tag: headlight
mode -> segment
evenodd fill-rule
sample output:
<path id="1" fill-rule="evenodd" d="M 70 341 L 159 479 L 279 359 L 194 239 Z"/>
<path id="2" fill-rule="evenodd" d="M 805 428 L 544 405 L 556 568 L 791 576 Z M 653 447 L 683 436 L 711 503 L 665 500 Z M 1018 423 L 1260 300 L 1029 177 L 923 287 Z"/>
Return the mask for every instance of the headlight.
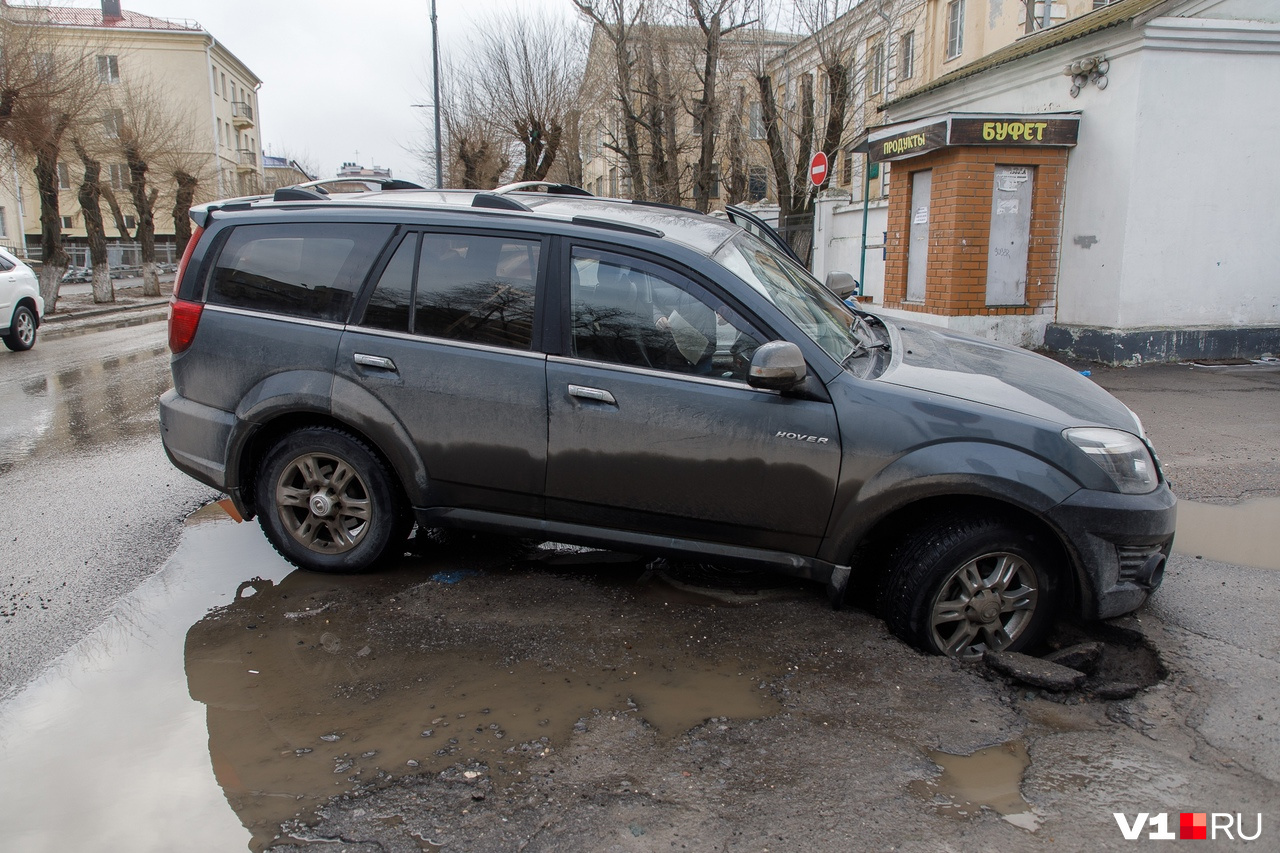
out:
<path id="1" fill-rule="evenodd" d="M 1121 493 L 1129 494 L 1144 494 L 1153 491 L 1158 486 L 1158 476 L 1155 464 L 1145 445 L 1137 436 L 1123 431 L 1103 428 L 1072 428 L 1064 431 L 1063 436 L 1083 451 L 1109 475 Z"/>

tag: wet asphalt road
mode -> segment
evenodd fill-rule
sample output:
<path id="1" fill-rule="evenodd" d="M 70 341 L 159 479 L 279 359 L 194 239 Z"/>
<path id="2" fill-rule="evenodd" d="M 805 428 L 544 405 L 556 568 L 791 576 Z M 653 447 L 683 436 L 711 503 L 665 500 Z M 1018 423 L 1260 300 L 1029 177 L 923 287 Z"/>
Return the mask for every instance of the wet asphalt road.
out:
<path id="1" fill-rule="evenodd" d="M 0 548 L 4 593 L 0 632 L 0 814 L 8 839 L 24 850 L 314 849 L 381 850 L 1069 850 L 1128 849 L 1111 813 L 1216 811 L 1265 815 L 1259 850 L 1280 848 L 1280 750 L 1274 709 L 1280 706 L 1280 572 L 1177 554 L 1164 586 L 1135 621 L 1168 669 L 1164 681 L 1126 701 L 1049 696 L 904 647 L 861 610 L 829 611 L 819 590 L 798 587 L 726 604 L 663 581 L 639 561 L 616 555 L 542 554 L 518 558 L 486 544 L 414 542 L 394 569 L 365 578 L 330 578 L 290 571 L 251 524 L 235 525 L 211 508 L 182 519 L 213 495 L 169 466 L 155 430 L 155 399 L 169 384 L 162 323 L 51 342 L 21 356 L 0 352 L 0 497 L 10 524 Z M 1179 491 L 1205 500 L 1276 497 L 1278 371 L 1158 367 L 1094 375 L 1141 414 Z M 977 752 L 974 766 L 949 765 L 947 755 Z M 1120 667 L 1143 668 L 1114 645 Z"/>
<path id="2" fill-rule="evenodd" d="M 26 353 L 0 352 L 0 503 L 6 523 L 0 546 L 0 697 L 6 697 L 111 614 L 113 607 L 166 560 L 176 544 L 182 519 L 214 494 L 175 470 L 163 453 L 156 420 L 156 399 L 170 384 L 164 323 L 42 342 Z"/>

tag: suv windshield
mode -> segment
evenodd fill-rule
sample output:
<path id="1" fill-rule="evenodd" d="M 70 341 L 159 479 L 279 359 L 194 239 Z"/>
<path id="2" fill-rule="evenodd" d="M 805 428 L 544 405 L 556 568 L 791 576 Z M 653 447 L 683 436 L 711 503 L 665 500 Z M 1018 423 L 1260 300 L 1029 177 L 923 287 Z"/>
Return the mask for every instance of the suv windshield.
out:
<path id="1" fill-rule="evenodd" d="M 842 364 L 853 354 L 867 350 L 875 340 L 864 340 L 855 314 L 834 294 L 814 279 L 809 273 L 753 235 L 743 232 L 729 241 L 716 252 L 712 258 L 767 298 L 794 322 L 832 358 Z"/>

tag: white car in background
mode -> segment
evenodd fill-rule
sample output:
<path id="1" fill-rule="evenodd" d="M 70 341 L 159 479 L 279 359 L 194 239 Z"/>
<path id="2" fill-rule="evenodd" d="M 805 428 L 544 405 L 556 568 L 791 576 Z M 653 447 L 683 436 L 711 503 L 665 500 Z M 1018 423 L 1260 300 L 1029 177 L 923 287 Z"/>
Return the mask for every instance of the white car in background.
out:
<path id="1" fill-rule="evenodd" d="M 8 349 L 15 351 L 29 350 L 35 343 L 37 329 L 43 316 L 44 302 L 40 295 L 37 277 L 32 269 L 7 251 L 0 249 L 0 336 Z"/>

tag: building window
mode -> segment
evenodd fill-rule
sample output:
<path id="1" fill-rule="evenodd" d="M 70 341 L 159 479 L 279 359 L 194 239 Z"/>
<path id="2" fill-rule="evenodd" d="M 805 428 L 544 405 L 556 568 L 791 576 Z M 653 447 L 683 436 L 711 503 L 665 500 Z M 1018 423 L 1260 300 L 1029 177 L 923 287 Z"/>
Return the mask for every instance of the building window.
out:
<path id="1" fill-rule="evenodd" d="M 899 80 L 909 80 L 914 75 L 914 32 L 909 32 L 902 35 L 900 41 L 899 66 Z"/>
<path id="2" fill-rule="evenodd" d="M 107 137 L 112 138 L 120 138 L 124 125 L 123 116 L 123 111 L 118 109 L 104 111 L 103 118 L 104 132 Z"/>
<path id="3" fill-rule="evenodd" d="M 110 185 L 113 190 L 124 190 L 128 188 L 130 184 L 130 180 L 128 166 L 121 164 L 110 164 L 108 169 Z"/>
<path id="4" fill-rule="evenodd" d="M 220 73 L 222 95 L 225 101 L 227 98 L 227 84 L 226 77 L 225 73 Z"/>
<path id="5" fill-rule="evenodd" d="M 720 167 L 713 164 L 710 175 L 711 185 L 708 198 L 719 198 L 720 194 Z M 694 198 L 700 197 L 699 187 L 695 180 L 693 191 Z"/>
<path id="6" fill-rule="evenodd" d="M 845 148 L 844 153 L 843 168 L 840 182 L 845 185 L 852 185 L 853 177 L 853 167 L 855 155 L 852 148 Z"/>
<path id="7" fill-rule="evenodd" d="M 107 84 L 116 84 L 120 82 L 120 78 L 118 66 L 118 57 L 114 55 L 99 55 L 97 59 L 99 82 Z"/>
<path id="8" fill-rule="evenodd" d="M 4 207 L 0 207 L 0 238 L 8 238 L 7 229 L 7 223 L 6 210 Z"/>
<path id="9" fill-rule="evenodd" d="M 952 59 L 960 56 L 963 50 L 964 8 L 964 0 L 950 0 L 948 7 L 947 59 Z"/>
<path id="10" fill-rule="evenodd" d="M 749 119 L 749 137 L 752 139 L 764 139 L 766 136 L 766 130 L 763 115 L 763 104 L 757 101 L 750 104 Z"/>
<path id="11" fill-rule="evenodd" d="M 868 71 L 871 85 L 870 90 L 872 94 L 877 94 L 883 91 L 885 82 L 885 50 L 883 41 L 875 41 L 869 51 L 869 67 Z"/>
<path id="12" fill-rule="evenodd" d="M 764 166 L 750 166 L 748 170 L 748 181 L 747 196 L 750 201 L 759 201 L 765 199 L 768 194 L 768 169 Z"/>
<path id="13" fill-rule="evenodd" d="M 215 96 L 221 93 L 220 92 L 218 78 L 218 72 L 216 67 L 212 67 L 212 79 L 213 89 Z"/>
<path id="14" fill-rule="evenodd" d="M 71 189 L 71 183 L 68 163 L 62 162 L 57 163 L 57 172 L 59 189 L 64 190 Z"/>
<path id="15" fill-rule="evenodd" d="M 614 166 L 609 168 L 609 191 L 610 197 L 616 198 L 618 195 L 618 174 L 617 167 Z"/>
<path id="16" fill-rule="evenodd" d="M 135 215 L 125 214 L 123 216 L 123 223 L 126 229 L 133 230 L 136 226 L 136 219 Z"/>
<path id="17" fill-rule="evenodd" d="M 74 219 L 70 216 L 61 216 L 61 227 L 65 230 L 69 230 L 74 228 Z"/>

